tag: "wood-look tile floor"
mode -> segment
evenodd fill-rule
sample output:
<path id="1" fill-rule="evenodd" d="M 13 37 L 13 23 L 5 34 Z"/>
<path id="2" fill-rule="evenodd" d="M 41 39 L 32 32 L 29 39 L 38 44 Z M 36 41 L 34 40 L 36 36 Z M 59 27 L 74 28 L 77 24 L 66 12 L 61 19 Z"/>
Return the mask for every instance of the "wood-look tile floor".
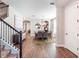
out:
<path id="1" fill-rule="evenodd" d="M 23 43 L 23 49 L 22 50 L 23 54 L 23 58 L 76 58 L 76 56 L 66 49 L 65 48 L 57 47 L 56 47 L 54 43 L 44 44 L 38 45 L 34 44 L 33 39 L 33 38 L 28 35 L 27 34 L 26 38 Z"/>

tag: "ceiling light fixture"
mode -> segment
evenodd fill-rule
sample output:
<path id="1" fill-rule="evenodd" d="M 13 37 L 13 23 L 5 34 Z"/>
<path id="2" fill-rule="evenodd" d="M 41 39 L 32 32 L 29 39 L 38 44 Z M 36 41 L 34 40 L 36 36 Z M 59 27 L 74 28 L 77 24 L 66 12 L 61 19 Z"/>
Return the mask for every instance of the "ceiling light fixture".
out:
<path id="1" fill-rule="evenodd" d="M 54 5 L 54 2 L 51 2 L 50 5 Z"/>

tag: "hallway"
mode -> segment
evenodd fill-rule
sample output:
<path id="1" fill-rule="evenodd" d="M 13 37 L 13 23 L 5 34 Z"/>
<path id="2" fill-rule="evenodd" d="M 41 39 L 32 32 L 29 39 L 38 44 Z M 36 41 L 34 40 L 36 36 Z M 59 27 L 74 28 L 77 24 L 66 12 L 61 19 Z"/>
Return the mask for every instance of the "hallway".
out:
<path id="1" fill-rule="evenodd" d="M 79 0 L 0 0 L 0 32 L 0 42 L 1 40 L 0 49 L 3 51 L 0 51 L 2 56 L 0 57 L 7 57 L 7 55 L 11 55 L 12 54 L 17 56 L 12 56 L 12 57 L 21 58 L 22 54 L 24 58 L 76 58 L 77 56 L 79 57 L 79 25 Z M 47 39 L 49 40 L 42 41 L 34 40 L 33 37 L 35 37 L 37 39 Z M 56 40 L 52 39 L 52 40 L 48 38 L 48 34 L 52 34 L 50 35 L 54 38 L 56 38 Z M 25 35 L 25 33 L 30 33 L 30 35 Z M 23 42 L 22 40 L 25 38 L 25 39 Z M 7 50 L 5 49 L 9 50 L 10 51 L 6 51 Z M 16 47 L 20 46 L 19 47 L 19 48 Z M 6 54 L 5 51 L 7 52 Z"/>
<path id="2" fill-rule="evenodd" d="M 46 44 L 45 42 L 45 44 L 41 44 L 39 45 L 35 44 L 33 38 L 28 35 L 25 37 L 27 37 L 23 42 L 23 58 L 64 58 L 62 57 L 67 58 L 76 58 L 78 56 L 76 56 L 66 49 L 65 48 L 57 47 L 56 47 L 54 43 L 50 43 Z"/>

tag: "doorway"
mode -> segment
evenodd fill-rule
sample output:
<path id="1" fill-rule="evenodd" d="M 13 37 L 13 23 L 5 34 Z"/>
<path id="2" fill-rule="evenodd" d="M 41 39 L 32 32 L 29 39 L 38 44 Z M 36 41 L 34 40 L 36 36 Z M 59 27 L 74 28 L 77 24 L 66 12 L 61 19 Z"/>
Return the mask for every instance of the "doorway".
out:
<path id="1" fill-rule="evenodd" d="M 31 21 L 25 20 L 23 22 L 23 31 L 27 33 L 30 33 L 31 32 L 30 27 L 31 23 L 29 22 Z"/>
<path id="2" fill-rule="evenodd" d="M 50 26 L 52 34 L 52 36 L 51 34 L 53 41 L 54 39 L 54 44 L 56 41 L 56 33 L 57 31 L 56 30 L 57 26 L 56 17 L 50 20 L 51 22 L 51 28 Z"/>

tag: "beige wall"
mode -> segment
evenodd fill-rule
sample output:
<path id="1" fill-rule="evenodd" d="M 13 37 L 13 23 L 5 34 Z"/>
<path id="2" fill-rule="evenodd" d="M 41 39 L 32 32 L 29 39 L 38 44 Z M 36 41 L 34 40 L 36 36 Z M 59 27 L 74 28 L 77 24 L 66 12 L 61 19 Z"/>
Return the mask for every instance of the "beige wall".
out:
<path id="1" fill-rule="evenodd" d="M 1 0 L 1 1 L 7 3 L 5 4 L 9 4 L 9 0 Z"/>

